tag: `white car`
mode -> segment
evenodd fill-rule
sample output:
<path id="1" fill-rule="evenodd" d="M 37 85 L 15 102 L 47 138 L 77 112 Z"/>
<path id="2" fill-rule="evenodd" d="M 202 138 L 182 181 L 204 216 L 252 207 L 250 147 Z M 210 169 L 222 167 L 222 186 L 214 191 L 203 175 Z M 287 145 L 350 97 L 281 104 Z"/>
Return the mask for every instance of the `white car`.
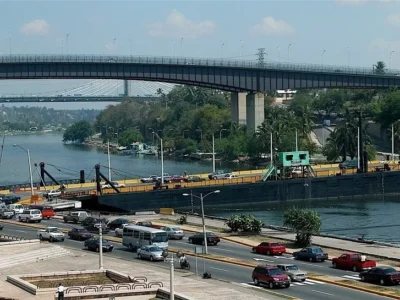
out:
<path id="1" fill-rule="evenodd" d="M 119 227 L 115 229 L 115 235 L 118 237 L 122 237 L 123 235 L 123 230 L 125 226 L 135 225 L 137 223 L 133 222 L 128 224 L 123 224 Z"/>
<path id="2" fill-rule="evenodd" d="M 18 221 L 22 222 L 24 221 L 28 223 L 31 222 L 38 222 L 40 223 L 42 219 L 42 215 L 40 210 L 36 209 L 27 209 L 29 210 L 24 210 L 22 213 L 17 215 L 16 218 Z"/>
<path id="3" fill-rule="evenodd" d="M 225 179 L 231 179 L 238 178 L 238 176 L 233 174 L 227 174 L 222 178 Z"/>
<path id="4" fill-rule="evenodd" d="M 117 188 L 122 188 L 126 187 L 125 184 L 121 184 L 117 182 L 112 182 L 113 185 Z M 111 187 L 111 185 L 107 184 L 105 184 L 100 188 L 105 189 L 110 189 Z"/>
<path id="5" fill-rule="evenodd" d="M 50 199 L 51 198 L 56 198 L 61 196 L 61 191 L 59 190 L 50 190 L 49 192 L 45 193 L 43 193 L 43 197 Z"/>
<path id="6" fill-rule="evenodd" d="M 40 230 L 38 230 L 37 235 L 40 240 L 48 240 L 51 242 L 59 240 L 60 241 L 64 241 L 65 237 L 65 234 L 62 232 L 56 227 L 47 227 L 47 228 Z"/>

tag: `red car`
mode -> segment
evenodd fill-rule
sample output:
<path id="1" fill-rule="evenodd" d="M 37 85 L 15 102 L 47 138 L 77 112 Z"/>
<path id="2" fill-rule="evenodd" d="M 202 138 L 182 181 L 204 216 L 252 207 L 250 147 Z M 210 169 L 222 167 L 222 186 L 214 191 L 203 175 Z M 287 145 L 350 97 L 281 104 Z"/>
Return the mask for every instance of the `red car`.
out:
<path id="1" fill-rule="evenodd" d="M 172 183 L 179 183 L 184 182 L 184 177 L 183 177 L 179 175 L 175 175 L 171 177 L 169 181 Z"/>
<path id="2" fill-rule="evenodd" d="M 286 248 L 282 245 L 280 243 L 274 242 L 268 243 L 270 242 L 262 242 L 257 246 L 252 248 L 252 250 L 253 252 L 258 254 L 275 255 L 280 255 L 286 252 Z"/>
<path id="3" fill-rule="evenodd" d="M 260 283 L 267 284 L 270 289 L 277 287 L 286 287 L 286 288 L 290 287 L 290 282 L 289 277 L 285 274 L 278 268 L 275 266 L 270 266 L 266 265 L 268 266 L 260 266 L 256 267 L 253 271 L 252 278 L 255 285 L 258 286 Z"/>
<path id="4" fill-rule="evenodd" d="M 351 270 L 355 272 L 367 270 L 376 267 L 376 261 L 372 260 L 368 260 L 360 254 L 356 253 L 345 253 L 340 256 L 340 257 L 332 259 L 332 267 L 347 270 Z"/>

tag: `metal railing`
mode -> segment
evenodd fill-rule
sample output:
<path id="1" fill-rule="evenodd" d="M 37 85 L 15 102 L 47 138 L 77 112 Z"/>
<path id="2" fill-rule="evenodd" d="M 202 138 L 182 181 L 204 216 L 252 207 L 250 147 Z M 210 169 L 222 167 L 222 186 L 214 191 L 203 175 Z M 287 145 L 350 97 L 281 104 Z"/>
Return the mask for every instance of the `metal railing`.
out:
<path id="1" fill-rule="evenodd" d="M 394 77 L 396 78 L 400 76 L 400 70 L 390 69 L 381 70 L 382 74 L 370 67 L 357 67 L 334 65 L 306 64 L 282 62 L 264 62 L 262 65 L 256 61 L 243 60 L 223 59 L 180 57 L 172 57 L 164 56 L 158 57 L 136 56 L 78 55 L 0 55 L 0 64 L 15 63 L 83 63 L 136 64 L 174 65 L 187 66 L 185 67 L 198 66 L 210 66 L 232 68 L 248 68 L 264 70 L 299 71 L 306 72 L 316 72 L 333 74 L 364 75 L 370 75 L 378 77 Z"/>

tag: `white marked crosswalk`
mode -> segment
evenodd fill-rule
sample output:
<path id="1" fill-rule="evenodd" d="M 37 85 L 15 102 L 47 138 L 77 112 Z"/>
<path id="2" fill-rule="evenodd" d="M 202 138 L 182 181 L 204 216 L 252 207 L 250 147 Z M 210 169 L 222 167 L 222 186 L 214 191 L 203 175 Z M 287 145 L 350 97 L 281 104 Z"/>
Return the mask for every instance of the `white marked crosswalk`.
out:
<path id="1" fill-rule="evenodd" d="M 284 256 L 273 256 L 274 258 L 278 258 L 279 259 L 280 258 L 285 259 L 294 260 L 294 257 Z"/>
<path id="2" fill-rule="evenodd" d="M 341 277 L 343 277 L 349 279 L 356 280 L 360 281 L 360 277 L 357 275 L 345 275 Z"/>
<path id="3" fill-rule="evenodd" d="M 320 285 L 326 284 L 326 283 L 319 281 L 308 279 L 304 280 L 306 281 L 300 282 L 291 282 L 291 287 L 305 286 L 309 285 L 322 284 Z M 241 283 L 239 284 L 246 287 L 250 287 L 259 289 L 263 289 L 266 287 L 260 286 L 255 286 L 253 282 L 249 282 L 247 283 Z"/>

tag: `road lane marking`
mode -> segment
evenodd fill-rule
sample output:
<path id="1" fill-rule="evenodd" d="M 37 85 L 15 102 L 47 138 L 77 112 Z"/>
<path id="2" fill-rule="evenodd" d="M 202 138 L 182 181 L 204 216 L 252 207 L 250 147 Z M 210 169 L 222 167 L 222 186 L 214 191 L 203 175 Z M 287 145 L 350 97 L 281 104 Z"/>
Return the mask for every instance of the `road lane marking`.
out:
<path id="1" fill-rule="evenodd" d="M 324 282 L 310 279 L 306 279 L 306 281 L 315 283 L 320 284 L 327 284 Z"/>
<path id="2" fill-rule="evenodd" d="M 332 296 L 336 297 L 335 296 L 335 295 L 328 293 L 320 291 L 315 290 L 311 290 L 311 291 L 322 294 Z"/>
<path id="3" fill-rule="evenodd" d="M 227 270 L 213 267 L 208 267 L 211 269 L 222 271 L 226 272 L 230 272 Z"/>
<path id="4" fill-rule="evenodd" d="M 9 228 L 11 229 L 9 230 L 13 230 L 19 232 L 26 233 L 27 231 L 20 230 L 14 229 Z"/>
<path id="5" fill-rule="evenodd" d="M 287 259 L 293 260 L 294 258 L 295 257 L 283 256 L 274 256 L 274 258 L 280 259 L 278 258 Z"/>
<path id="6" fill-rule="evenodd" d="M 355 275 L 346 275 L 342 276 L 342 277 L 346 278 L 360 281 L 361 280 L 359 276 Z"/>
<path id="7" fill-rule="evenodd" d="M 304 286 L 306 284 L 297 282 L 292 282 L 291 285 L 302 286 Z"/>
<path id="8" fill-rule="evenodd" d="M 262 261 L 274 263 L 274 261 L 270 260 L 268 260 L 260 258 L 252 258 L 256 261 Z"/>

